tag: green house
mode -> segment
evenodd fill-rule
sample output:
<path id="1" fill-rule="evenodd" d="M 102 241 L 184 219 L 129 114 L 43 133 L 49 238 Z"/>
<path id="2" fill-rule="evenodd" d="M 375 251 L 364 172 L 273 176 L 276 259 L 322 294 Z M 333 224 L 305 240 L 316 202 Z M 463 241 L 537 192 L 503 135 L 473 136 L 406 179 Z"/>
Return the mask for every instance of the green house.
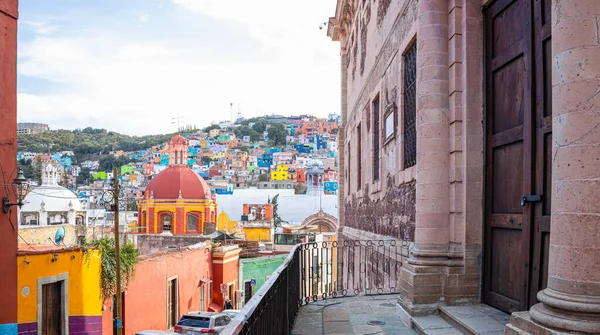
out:
<path id="1" fill-rule="evenodd" d="M 240 259 L 239 264 L 239 274 L 241 290 L 244 292 L 243 303 L 244 304 L 249 301 L 253 294 L 259 290 L 260 288 L 274 271 L 281 265 L 288 255 L 287 253 L 282 255 L 277 255 L 262 257 L 244 259 Z M 255 282 L 255 286 L 251 284 Z"/>

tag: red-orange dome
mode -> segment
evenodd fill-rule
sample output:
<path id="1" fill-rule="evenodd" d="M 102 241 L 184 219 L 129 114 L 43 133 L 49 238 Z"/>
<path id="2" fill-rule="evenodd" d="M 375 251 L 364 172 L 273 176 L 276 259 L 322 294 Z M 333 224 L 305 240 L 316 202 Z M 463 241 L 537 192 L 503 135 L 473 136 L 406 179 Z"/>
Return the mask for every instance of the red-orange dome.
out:
<path id="1" fill-rule="evenodd" d="M 148 197 L 153 196 L 154 199 L 176 199 L 180 198 L 185 199 L 211 199 L 210 188 L 204 179 L 187 166 L 178 165 L 176 166 L 170 166 L 152 178 L 145 191 Z"/>
<path id="2" fill-rule="evenodd" d="M 173 144 L 177 143 L 184 144 L 186 143 L 186 141 L 184 137 L 178 134 L 173 137 L 170 142 Z"/>

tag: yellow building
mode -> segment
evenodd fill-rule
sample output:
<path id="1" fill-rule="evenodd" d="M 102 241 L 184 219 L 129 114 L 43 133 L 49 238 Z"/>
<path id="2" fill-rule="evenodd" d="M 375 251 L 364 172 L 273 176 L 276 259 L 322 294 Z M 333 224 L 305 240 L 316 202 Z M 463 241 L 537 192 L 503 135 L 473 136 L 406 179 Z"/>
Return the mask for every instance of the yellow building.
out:
<path id="1" fill-rule="evenodd" d="M 284 180 L 288 180 L 289 178 L 288 165 L 286 164 L 278 164 L 275 171 L 271 171 L 271 180 L 277 181 Z"/>
<path id="2" fill-rule="evenodd" d="M 140 225 L 146 233 L 155 234 L 163 233 L 180 234 L 203 234 L 205 222 L 216 223 L 218 209 L 215 196 L 211 192 L 209 187 L 205 180 L 187 166 L 188 145 L 186 139 L 177 134 L 169 143 L 169 167 L 158 174 L 151 180 L 144 193 L 144 198 L 139 201 L 138 208 L 138 214 Z"/>
<path id="3" fill-rule="evenodd" d="M 18 290 L 18 325 L 19 333 L 44 334 L 60 333 L 64 334 L 75 333 L 102 333 L 102 305 L 100 271 L 101 264 L 99 251 L 94 249 L 68 248 L 61 246 L 21 246 L 17 254 Z"/>

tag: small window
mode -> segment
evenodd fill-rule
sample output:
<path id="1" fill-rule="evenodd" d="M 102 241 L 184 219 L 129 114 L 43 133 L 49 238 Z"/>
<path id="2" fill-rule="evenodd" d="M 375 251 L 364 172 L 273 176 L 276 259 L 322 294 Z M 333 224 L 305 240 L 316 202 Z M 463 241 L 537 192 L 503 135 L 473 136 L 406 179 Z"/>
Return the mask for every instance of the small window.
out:
<path id="1" fill-rule="evenodd" d="M 193 214 L 189 214 L 187 218 L 187 231 L 197 231 L 197 224 L 198 218 L 197 216 Z"/>
<path id="2" fill-rule="evenodd" d="M 404 105 L 403 109 L 404 113 L 404 168 L 410 167 L 416 165 L 416 79 L 416 63 L 417 51 L 416 44 L 415 42 L 404 56 Z"/>
<path id="3" fill-rule="evenodd" d="M 385 126 L 385 137 L 386 141 L 393 137 L 395 134 L 396 124 L 395 120 L 396 120 L 396 103 L 392 103 L 386 107 Z"/>
<path id="4" fill-rule="evenodd" d="M 373 182 L 379 181 L 380 177 L 380 104 L 379 95 L 372 101 L 373 127 Z"/>
<path id="5" fill-rule="evenodd" d="M 162 224 L 164 233 L 165 232 L 169 232 L 171 231 L 172 219 L 172 215 L 170 214 L 163 214 L 161 218 L 162 218 Z"/>

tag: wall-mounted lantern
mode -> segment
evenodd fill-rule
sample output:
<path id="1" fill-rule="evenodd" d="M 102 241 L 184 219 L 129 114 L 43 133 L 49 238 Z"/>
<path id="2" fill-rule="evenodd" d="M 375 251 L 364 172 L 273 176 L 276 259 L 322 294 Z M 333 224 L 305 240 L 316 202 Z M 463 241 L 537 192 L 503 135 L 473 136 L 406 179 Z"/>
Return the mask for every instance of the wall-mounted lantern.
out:
<path id="1" fill-rule="evenodd" d="M 2 200 L 3 213 L 8 213 L 11 206 L 19 206 L 19 208 L 23 206 L 23 201 L 27 192 L 29 186 L 26 182 L 26 180 L 21 169 L 19 168 L 17 176 L 14 180 L 14 186 L 16 186 L 17 196 L 17 200 L 15 204 L 11 202 L 8 196 L 4 196 Z"/>

